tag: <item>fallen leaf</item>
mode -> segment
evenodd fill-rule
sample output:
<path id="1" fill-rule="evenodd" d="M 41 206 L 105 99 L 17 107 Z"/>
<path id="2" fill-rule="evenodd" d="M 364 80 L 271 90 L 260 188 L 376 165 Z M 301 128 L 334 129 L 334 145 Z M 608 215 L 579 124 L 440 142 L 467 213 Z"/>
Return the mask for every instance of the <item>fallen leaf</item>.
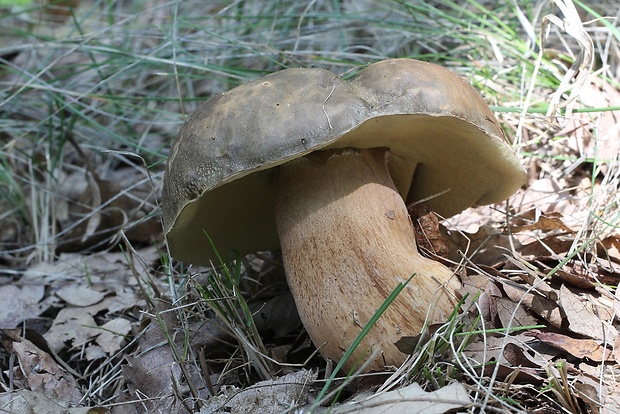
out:
<path id="1" fill-rule="evenodd" d="M 601 414 L 616 414 L 620 413 L 620 381 L 616 380 L 607 392 L 604 399 L 605 403 L 603 410 L 602 409 Z"/>
<path id="2" fill-rule="evenodd" d="M 532 287 L 534 292 L 541 294 L 555 302 L 559 299 L 559 294 L 556 289 L 552 288 L 547 282 L 539 276 L 540 273 L 533 269 L 525 263 L 519 260 L 512 258 L 508 258 L 510 259 L 506 262 L 511 264 L 516 268 L 522 271 L 518 274 L 520 278 L 528 284 L 527 288 Z"/>
<path id="3" fill-rule="evenodd" d="M 599 248 L 600 250 L 598 256 L 602 258 L 608 257 L 609 258 L 617 263 L 620 262 L 620 235 L 614 234 L 604 238 L 600 243 Z"/>
<path id="4" fill-rule="evenodd" d="M 61 368 L 48 353 L 43 351 L 26 338 L 16 336 L 15 333 L 6 332 L 10 335 L 2 335 L 2 345 L 8 352 L 17 355 L 18 365 L 14 367 L 10 375 L 14 384 L 20 388 L 43 393 L 47 398 L 65 403 L 66 406 L 75 405 L 80 402 L 82 395 L 75 379 Z"/>
<path id="5" fill-rule="evenodd" d="M 537 324 L 536 319 L 528 313 L 521 305 L 517 305 L 514 301 L 508 298 L 497 298 L 496 301 L 497 314 L 504 328 L 520 327 L 527 326 L 532 326 Z"/>
<path id="6" fill-rule="evenodd" d="M 84 311 L 82 308 L 62 308 L 58 314 L 49 330 L 44 336 L 52 350 L 57 353 L 61 351 L 65 346 L 65 342 L 69 342 L 73 347 L 80 346 L 85 344 L 98 333 L 93 327 L 98 326 L 90 313 Z"/>
<path id="7" fill-rule="evenodd" d="M 519 242 L 510 236 L 503 233 L 494 227 L 489 225 L 484 225 L 479 227 L 475 233 L 467 233 L 463 231 L 451 230 L 446 230 L 441 226 L 443 238 L 448 246 L 448 258 L 456 263 L 462 260 L 462 253 L 467 256 L 478 265 L 482 265 L 493 266 L 504 261 L 506 257 L 512 251 L 513 247 L 519 250 L 520 246 Z"/>
<path id="8" fill-rule="evenodd" d="M 86 307 L 100 302 L 105 297 L 105 293 L 94 290 L 85 284 L 75 285 L 71 284 L 60 288 L 56 293 L 62 300 L 71 305 L 79 307 Z"/>
<path id="9" fill-rule="evenodd" d="M 40 21 L 42 21 L 52 25 L 56 24 L 56 25 L 60 26 L 60 24 L 66 22 L 70 16 L 75 16 L 76 10 L 80 2 L 79 0 L 47 0 L 42 2 L 42 6 L 39 11 Z"/>
<path id="10" fill-rule="evenodd" d="M 248 303 L 257 329 L 263 337 L 269 339 L 280 338 L 290 333 L 299 327 L 301 323 L 293 298 L 290 292 L 285 292 L 266 301 L 255 301 Z M 225 341 L 229 341 L 233 339 L 225 325 L 218 317 L 212 317 L 191 324 L 190 328 L 191 336 L 191 346 L 198 348 L 204 348 L 207 353 L 221 348 L 221 343 Z"/>
<path id="11" fill-rule="evenodd" d="M 130 184 L 102 178 L 94 171 L 86 171 L 84 179 L 88 184 L 76 202 L 70 204 L 68 219 L 64 224 L 66 228 L 59 240 L 57 252 L 72 252 L 104 247 L 117 241 L 120 230 L 125 229 L 125 233 L 129 240 L 139 243 L 153 241 L 161 234 L 161 225 L 155 220 L 148 218 L 147 201 L 143 198 L 135 195 L 136 188 L 131 191 L 133 182 L 126 188 L 122 184 Z M 144 195 L 147 199 L 150 195 Z"/>
<path id="12" fill-rule="evenodd" d="M 167 338 L 174 335 L 174 331 L 178 329 L 177 321 L 175 312 L 165 312 L 172 307 L 162 301 L 155 301 L 160 316 L 160 320 L 152 320 L 141 337 L 139 344 L 141 351 L 137 357 L 126 356 L 127 364 L 122 366 L 123 379 L 128 383 L 128 392 L 121 395 L 117 402 L 124 403 L 139 400 L 145 400 L 139 404 L 135 404 L 135 408 L 132 412 L 140 413 L 163 412 L 169 412 L 169 407 L 173 405 L 175 401 L 174 386 L 181 381 L 181 369 L 175 358 L 175 353 L 171 348 Z M 177 352 L 182 355 L 183 348 L 179 345 Z"/>
<path id="13" fill-rule="evenodd" d="M 556 213 L 551 212 L 540 216 L 536 222 L 532 224 L 523 225 L 514 228 L 512 232 L 521 232 L 535 230 L 539 230 L 545 232 L 553 231 L 558 230 L 562 232 L 572 233 L 573 232 L 569 227 L 565 225 L 561 218 L 562 214 Z"/>
<path id="14" fill-rule="evenodd" d="M 140 297 L 135 286 L 137 282 L 127 262 L 126 255 L 121 252 L 108 252 L 104 254 L 92 254 L 88 256 L 77 254 L 63 254 L 55 261 L 50 263 L 44 262 L 32 266 L 26 270 L 19 282 L 23 285 L 23 289 L 33 287 L 32 292 L 45 291 L 50 293 L 37 305 L 42 311 L 52 308 L 60 308 L 68 304 L 83 307 L 84 312 L 93 315 L 105 311 L 109 313 L 118 313 L 134 307 L 143 309 L 146 305 L 144 298 Z M 141 249 L 138 257 L 144 261 L 146 268 L 159 259 L 155 248 Z M 139 277 L 147 278 L 146 269 L 141 266 L 136 266 L 136 271 Z"/>
<path id="15" fill-rule="evenodd" d="M 136 291 L 129 289 L 118 287 L 113 293 L 105 297 L 102 301 L 90 306 L 83 308 L 86 312 L 94 315 L 102 311 L 106 310 L 108 314 L 114 314 L 125 310 L 134 307 L 141 309 L 146 305 L 144 300 L 140 298 Z"/>
<path id="16" fill-rule="evenodd" d="M 496 363 L 487 365 L 483 368 L 483 375 L 487 377 L 495 377 L 496 379 L 505 380 L 509 378 L 511 383 L 516 383 L 536 385 L 538 386 L 544 383 L 544 377 L 540 374 L 538 369 L 516 366 L 512 366 L 500 363 L 498 367 Z"/>
<path id="17" fill-rule="evenodd" d="M 36 264 L 25 270 L 20 281 L 24 284 L 59 284 L 65 282 L 83 284 L 90 283 L 101 291 L 100 285 L 112 287 L 119 285 L 136 284 L 128 263 L 126 254 L 122 252 L 106 252 L 88 255 L 71 253 L 63 253 L 55 262 L 43 262 Z M 150 248 L 140 250 L 139 254 L 141 259 L 148 265 L 159 260 L 158 249 L 154 246 Z M 137 265 L 135 269 L 140 277 L 148 277 L 146 270 Z"/>
<path id="18" fill-rule="evenodd" d="M 556 302 L 540 294 L 538 294 L 533 290 L 528 291 L 527 287 L 518 285 L 504 280 L 500 280 L 504 290 L 509 298 L 516 303 L 520 303 L 535 314 L 547 321 L 554 326 L 560 328 L 562 325 L 563 318 L 560 308 Z"/>
<path id="19" fill-rule="evenodd" d="M 582 261 L 573 261 L 567 265 L 573 264 L 572 270 L 575 273 L 583 275 L 598 284 L 618 285 L 620 282 L 620 264 L 610 260 L 607 260 L 600 258 L 595 258 L 595 263 L 590 263 L 587 269 L 584 269 Z"/>
<path id="20" fill-rule="evenodd" d="M 424 391 L 419 385 L 415 383 L 403 388 L 379 394 L 368 396 L 355 397 L 354 401 L 348 402 L 334 408 L 323 410 L 336 414 L 360 413 L 369 414 L 382 414 L 386 413 L 395 414 L 423 413 L 428 414 L 440 414 L 465 407 L 472 403 L 467 390 L 462 383 L 454 382 L 435 391 L 429 392 Z"/>
<path id="21" fill-rule="evenodd" d="M 414 336 L 402 336 L 395 342 L 395 346 L 404 354 L 413 354 L 418 347 L 419 343 L 423 343 L 432 337 L 444 324 L 439 323 L 427 325 L 429 326 L 424 332 Z M 471 314 L 466 314 L 462 316 L 461 323 L 462 323 L 469 318 L 468 324 L 469 322 L 473 323 L 476 317 Z"/>
<path id="22" fill-rule="evenodd" d="M 2 303 L 2 312 L 0 312 L 0 328 L 14 328 L 23 321 L 30 318 L 35 318 L 39 316 L 43 310 L 40 303 L 44 296 L 45 290 L 45 285 L 33 285 L 19 287 L 14 285 L 8 285 L 0 286 L 0 303 Z"/>
<path id="23" fill-rule="evenodd" d="M 599 384 L 594 383 L 594 384 L 587 378 L 583 376 L 579 376 L 575 382 L 574 380 L 574 388 L 578 396 L 585 404 L 588 408 L 590 413 L 595 413 L 600 412 L 600 408 L 605 405 L 601 397 L 598 392 L 600 388 Z"/>
<path id="24" fill-rule="evenodd" d="M 292 405 L 305 405 L 307 401 L 310 387 L 316 379 L 317 372 L 303 369 L 296 372 L 271 380 L 262 381 L 242 390 L 232 387 L 227 387 L 222 394 L 209 398 L 200 411 L 206 413 L 221 413 L 252 414 L 256 413 L 267 414 L 279 414 L 291 408 Z"/>
<path id="25" fill-rule="evenodd" d="M 466 356 L 483 368 L 484 375 L 491 376 L 496 372 L 497 379 L 503 380 L 510 376 L 515 382 L 531 384 L 540 384 L 544 382 L 542 366 L 555 355 L 547 355 L 536 349 L 530 344 L 525 344 L 526 340 L 532 342 L 531 338 L 526 337 L 522 334 L 512 336 L 487 336 L 485 340 L 479 339 L 468 344 L 464 351 Z"/>
<path id="26" fill-rule="evenodd" d="M 536 330 L 532 330 L 523 334 L 534 337 L 542 342 L 553 346 L 578 358 L 587 358 L 593 361 L 599 362 L 606 361 L 614 361 L 612 350 L 607 349 L 596 341 L 591 339 L 579 339 L 558 333 L 550 332 L 544 332 Z"/>
<path id="27" fill-rule="evenodd" d="M 507 363 L 514 367 L 524 367 L 533 368 L 537 369 L 542 367 L 542 360 L 537 362 L 530 356 L 526 353 L 522 347 L 513 342 L 508 342 L 505 346 L 502 354 L 505 359 Z"/>
<path id="28" fill-rule="evenodd" d="M 440 231 L 440 226 L 439 221 L 436 215 L 425 202 L 419 202 L 408 207 L 409 214 L 414 227 L 416 242 L 418 250 L 427 254 L 431 257 L 447 258 L 448 254 L 448 248 Z"/>
<path id="29" fill-rule="evenodd" d="M 584 269 L 577 267 L 573 267 L 572 270 L 577 270 L 571 273 L 571 262 L 575 261 L 570 261 L 564 266 L 553 273 L 552 278 L 564 282 L 571 284 L 573 286 L 583 289 L 591 289 L 595 288 L 594 281 L 589 280 L 590 276 L 586 272 L 580 271 Z M 559 261 L 560 260 L 551 258 L 540 257 L 535 262 L 544 274 L 549 272 L 558 265 Z"/>
<path id="30" fill-rule="evenodd" d="M 530 242 L 523 241 L 523 246 L 518 252 L 524 257 L 536 258 L 541 257 L 548 256 L 551 254 L 555 254 L 559 255 L 569 251 L 574 242 L 574 236 L 570 235 L 565 237 L 556 235 L 553 235 L 542 238 L 534 238 L 534 240 Z M 528 235 L 527 237 L 531 239 Z"/>
<path id="31" fill-rule="evenodd" d="M 102 347 L 95 345 L 88 345 L 85 350 L 85 354 L 86 360 L 91 361 L 97 360 L 98 359 L 105 358 L 109 356 L 102 348 Z"/>
<path id="32" fill-rule="evenodd" d="M 562 230 L 566 226 L 565 217 L 559 213 L 571 211 L 574 202 L 570 193 L 562 190 L 569 187 L 563 177 L 545 177 L 531 180 L 526 191 L 517 192 L 514 197 L 516 201 L 512 206 L 519 206 L 513 222 L 514 228 L 512 232 L 524 245 L 527 241 L 532 239 L 532 231 L 540 232 Z M 545 217 L 538 223 L 540 217 Z M 559 222 L 554 219 L 560 219 Z"/>
<path id="33" fill-rule="evenodd" d="M 253 302 L 250 304 L 253 318 L 258 330 L 263 333 L 271 331 L 276 338 L 280 338 L 290 333 L 299 327 L 301 324 L 292 294 L 289 291 L 269 299 L 268 301 Z"/>
<path id="34" fill-rule="evenodd" d="M 579 142 L 579 146 L 574 145 L 570 150 L 589 158 L 597 158 L 604 174 L 611 162 L 620 150 L 620 130 L 619 125 L 620 111 L 614 110 L 612 111 L 593 111 L 575 112 L 568 118 L 564 129 L 556 134 L 570 134 L 576 138 L 572 143 Z M 580 88 L 579 97 L 582 107 L 599 108 L 617 108 L 620 104 L 620 93 L 616 87 L 606 87 L 599 78 L 592 77 L 590 83 L 585 84 Z M 596 129 L 599 133 L 594 136 L 592 125 L 597 125 Z"/>
<path id="35" fill-rule="evenodd" d="M 68 408 L 67 402 L 57 398 L 50 398 L 40 391 L 35 391 L 23 389 L 11 392 L 0 393 L 0 406 L 3 413 L 26 413 L 49 414 L 56 414 L 60 413 L 67 414 L 86 414 L 103 413 L 107 411 L 96 411 L 97 409 L 93 407 L 72 407 Z"/>
<path id="36" fill-rule="evenodd" d="M 583 289 L 594 289 L 598 284 L 617 285 L 620 281 L 620 266 L 612 262 L 596 259 L 595 263 L 589 263 L 586 268 L 581 260 L 570 260 L 561 268 L 556 271 L 552 276 L 555 281 L 567 282 L 573 286 Z M 561 260 L 548 257 L 539 257 L 535 262 L 542 272 L 547 273 L 558 265 Z"/>
<path id="37" fill-rule="evenodd" d="M 120 350 L 122 345 L 127 342 L 125 337 L 131 330 L 132 326 L 131 322 L 124 318 L 119 317 L 111 320 L 100 326 L 101 332 L 96 338 L 95 341 L 107 354 L 113 354 Z"/>
<path id="38" fill-rule="evenodd" d="M 620 319 L 620 288 L 616 288 L 616 290 L 614 296 L 615 300 L 614 309 L 614 313 L 616 318 Z"/>
<path id="39" fill-rule="evenodd" d="M 462 280 L 464 286 L 456 292 L 459 299 L 466 298 L 463 303 L 462 308 L 465 312 L 472 308 L 473 302 L 476 298 L 479 311 L 485 322 L 494 323 L 497 314 L 496 303 L 496 298 L 501 297 L 502 293 L 493 280 L 487 276 L 483 275 L 465 275 Z"/>
<path id="40" fill-rule="evenodd" d="M 588 309 L 586 305 L 586 301 L 582 301 L 577 295 L 564 285 L 560 286 L 560 304 L 566 315 L 569 325 L 570 330 L 581 335 L 601 341 L 606 341 L 613 343 L 618 335 L 617 331 L 613 326 L 609 325 L 598 316 Z"/>

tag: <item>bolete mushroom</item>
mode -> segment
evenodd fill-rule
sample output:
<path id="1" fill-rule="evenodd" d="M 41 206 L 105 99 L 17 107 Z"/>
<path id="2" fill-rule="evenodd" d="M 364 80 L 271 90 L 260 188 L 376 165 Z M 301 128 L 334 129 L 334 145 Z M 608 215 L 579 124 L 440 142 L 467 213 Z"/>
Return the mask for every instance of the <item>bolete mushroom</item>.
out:
<path id="1" fill-rule="evenodd" d="M 406 356 L 394 345 L 400 337 L 417 335 L 425 323 L 444 321 L 456 306 L 453 293 L 461 284 L 448 268 L 417 253 L 413 228 L 406 205 L 423 199 L 442 217 L 449 217 L 473 205 L 496 203 L 513 194 L 525 181 L 525 173 L 495 117 L 480 95 L 466 81 L 440 66 L 411 59 L 393 59 L 370 64 L 347 82 L 329 71 L 317 69 L 286 69 L 239 86 L 207 101 L 188 118 L 172 148 L 165 174 L 162 206 L 164 225 L 172 255 L 179 260 L 207 266 L 216 257 L 205 234 L 209 234 L 220 254 L 225 255 L 234 249 L 240 253 L 281 248 L 288 282 L 304 326 L 323 356 L 338 362 L 363 327 L 397 285 L 416 274 L 381 317 L 344 367 L 348 370 L 376 350 L 380 356 L 368 365 L 369 371 L 400 364 Z"/>

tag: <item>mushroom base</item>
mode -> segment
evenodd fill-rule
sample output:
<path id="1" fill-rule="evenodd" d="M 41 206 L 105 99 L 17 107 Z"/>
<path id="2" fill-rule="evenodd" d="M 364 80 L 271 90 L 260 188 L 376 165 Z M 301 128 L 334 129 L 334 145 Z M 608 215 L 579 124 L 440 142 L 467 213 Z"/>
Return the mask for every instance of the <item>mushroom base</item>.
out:
<path id="1" fill-rule="evenodd" d="M 399 366 L 406 357 L 394 344 L 402 337 L 419 335 L 424 323 L 444 322 L 456 306 L 453 291 L 461 286 L 451 271 L 442 264 L 423 257 L 417 251 L 413 227 L 404 202 L 394 186 L 385 162 L 386 149 L 346 150 L 317 152 L 281 166 L 276 204 L 276 219 L 287 279 L 302 321 L 312 340 L 324 357 L 338 362 L 361 330 L 398 284 L 415 275 L 384 313 L 343 367 L 347 371 L 360 366 L 376 350 L 378 357 L 368 364 L 366 370 L 379 370 L 387 366 Z"/>

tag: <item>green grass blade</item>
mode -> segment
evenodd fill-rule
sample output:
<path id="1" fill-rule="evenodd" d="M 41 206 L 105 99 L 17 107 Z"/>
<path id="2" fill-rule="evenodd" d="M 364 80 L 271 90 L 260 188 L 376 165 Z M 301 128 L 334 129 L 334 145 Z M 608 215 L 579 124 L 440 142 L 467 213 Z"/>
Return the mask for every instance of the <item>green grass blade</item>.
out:
<path id="1" fill-rule="evenodd" d="M 363 340 L 385 311 L 400 293 L 413 278 L 415 275 L 414 273 L 407 281 L 399 283 L 396 287 L 377 310 L 365 325 L 336 366 L 321 391 L 318 395 L 311 409 L 311 411 L 317 407 L 323 397 L 327 392 L 339 371 L 341 370 L 343 366 L 353 353 L 359 346 Z"/>

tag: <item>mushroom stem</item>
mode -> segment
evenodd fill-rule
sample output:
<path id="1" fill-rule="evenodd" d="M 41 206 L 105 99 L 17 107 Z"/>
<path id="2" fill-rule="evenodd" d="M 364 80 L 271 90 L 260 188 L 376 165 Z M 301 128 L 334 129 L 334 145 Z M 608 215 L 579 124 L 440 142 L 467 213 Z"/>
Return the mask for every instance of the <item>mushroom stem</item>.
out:
<path id="1" fill-rule="evenodd" d="M 364 150 L 344 149 L 317 152 L 281 165 L 276 204 L 276 220 L 287 278 L 302 321 L 312 340 L 324 357 L 339 361 L 363 327 L 398 284 L 416 274 L 382 316 L 344 366 L 346 371 L 359 366 L 376 349 L 379 355 L 366 370 L 379 370 L 388 365 L 400 365 L 407 356 L 394 345 L 402 336 L 414 336 L 420 333 L 424 323 L 444 322 L 457 304 L 452 293 L 461 285 L 453 273 L 441 263 L 422 257 L 416 249 L 414 230 L 404 202 L 395 187 L 387 168 L 385 148 Z"/>

